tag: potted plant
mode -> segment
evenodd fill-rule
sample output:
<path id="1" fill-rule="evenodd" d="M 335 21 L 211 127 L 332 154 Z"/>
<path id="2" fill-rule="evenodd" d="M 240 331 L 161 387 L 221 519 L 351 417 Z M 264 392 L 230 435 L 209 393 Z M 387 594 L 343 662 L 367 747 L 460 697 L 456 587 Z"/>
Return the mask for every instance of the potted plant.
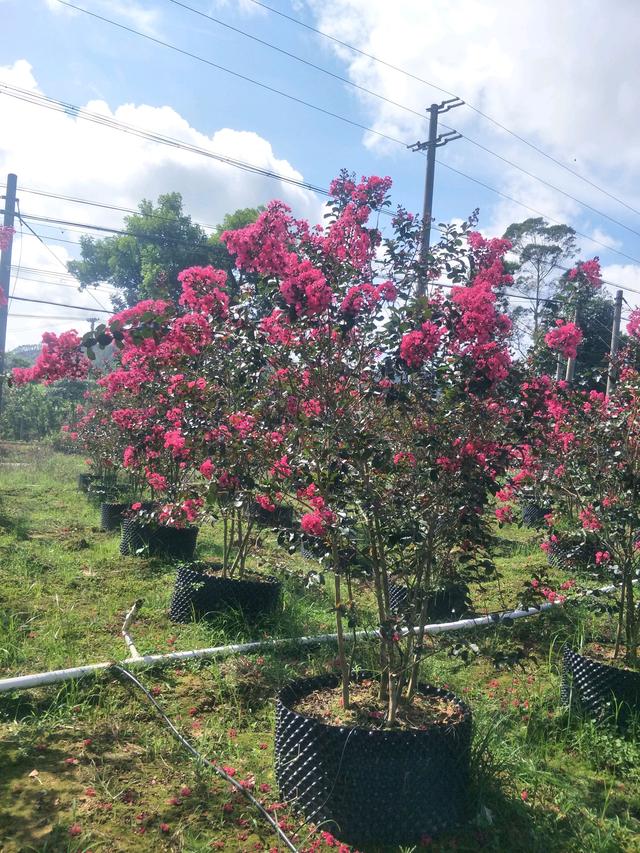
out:
<path id="1" fill-rule="evenodd" d="M 423 268 L 406 260 L 417 256 L 420 224 L 401 211 L 394 221 L 396 239 L 386 247 L 386 266 L 373 271 L 380 233 L 366 224 L 370 212 L 385 206 L 389 180 L 371 178 L 358 184 L 344 173 L 333 185 L 332 213 L 326 230 L 308 228 L 279 203 L 271 203 L 255 224 L 224 237 L 241 270 L 259 273 L 261 292 L 271 293 L 275 308 L 260 324 L 259 340 L 264 348 L 271 421 L 282 423 L 284 460 L 278 471 L 282 490 L 296 495 L 302 533 L 327 550 L 333 571 L 339 674 L 290 684 L 277 698 L 276 772 L 282 795 L 298 806 L 309 820 L 321 820 L 340 837 L 356 842 L 415 843 L 423 833 L 436 833 L 462 820 L 467 806 L 471 713 L 455 696 L 420 683 L 420 662 L 424 655 L 424 627 L 438 578 L 451 577 L 465 561 L 478 567 L 488 531 L 482 513 L 508 455 L 501 444 L 501 421 L 496 389 L 508 373 L 508 321 L 499 307 L 500 287 L 507 282 L 501 259 L 507 243 L 485 241 L 478 235 L 455 232 L 440 247 L 442 264 L 452 270 L 453 294 L 437 289 L 417 301 L 410 292 Z M 357 587 L 343 554 L 350 549 L 363 556 L 370 568 L 378 610 L 380 671 L 376 678 L 356 671 L 346 649 L 346 635 L 358 625 Z M 403 579 L 410 601 L 402 616 L 390 607 L 391 579 Z M 399 769 L 412 753 L 411 775 Z"/>
<path id="2" fill-rule="evenodd" d="M 552 562 L 575 567 L 617 585 L 617 603 L 614 633 L 609 647 L 592 646 L 588 657 L 568 648 L 563 652 L 564 696 L 575 700 L 591 713 L 601 718 L 636 709 L 640 698 L 640 676 L 637 652 L 640 629 L 640 615 L 635 582 L 640 571 L 640 383 L 638 371 L 638 321 L 636 312 L 629 323 L 630 342 L 621 353 L 617 367 L 620 378 L 611 394 L 572 386 L 565 382 L 537 381 L 538 391 L 544 387 L 531 408 L 536 426 L 535 448 L 529 459 L 543 493 L 554 509 L 546 517 L 548 531 L 542 544 Z M 578 329 L 567 341 L 556 334 L 547 335 L 547 343 L 568 357 L 574 357 L 579 338 Z"/>

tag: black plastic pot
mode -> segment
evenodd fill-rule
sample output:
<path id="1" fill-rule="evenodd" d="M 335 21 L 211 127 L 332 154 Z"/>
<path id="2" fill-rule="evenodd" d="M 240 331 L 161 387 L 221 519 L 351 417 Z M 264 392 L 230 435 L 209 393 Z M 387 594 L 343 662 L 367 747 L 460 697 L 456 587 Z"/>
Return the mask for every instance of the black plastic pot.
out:
<path id="1" fill-rule="evenodd" d="M 112 531 L 119 530 L 124 518 L 125 513 L 129 510 L 130 504 L 126 503 L 102 502 L 100 506 L 101 524 L 101 528 L 106 531 Z"/>
<path id="2" fill-rule="evenodd" d="M 632 712 L 640 712 L 640 672 L 626 670 L 592 660 L 577 653 L 565 646 L 563 650 L 563 670 L 561 690 L 561 696 L 563 703 L 568 705 L 574 703 L 589 715 L 601 720 L 608 718 L 614 719 L 619 723 L 624 723 Z"/>
<path id="3" fill-rule="evenodd" d="M 565 540 L 560 539 L 555 542 L 551 541 L 547 555 L 549 564 L 559 569 L 566 571 L 571 571 L 577 568 L 595 564 L 595 555 L 597 548 L 594 542 L 581 540 L 577 541 Z"/>
<path id="4" fill-rule="evenodd" d="M 432 686 L 420 686 L 421 693 L 455 701 L 464 713 L 460 721 L 447 725 L 435 725 L 422 730 L 373 730 L 333 726 L 302 715 L 291 708 L 297 699 L 315 690 L 334 687 L 340 682 L 338 676 L 327 675 L 295 682 L 281 691 L 276 700 L 275 765 L 281 798 L 302 813 L 306 819 L 327 829 L 338 838 L 353 844 L 413 845 L 424 835 L 435 835 L 452 829 L 466 819 L 469 802 L 469 773 L 472 721 L 471 710 L 453 694 Z M 363 672 L 359 678 L 372 676 Z"/>
<path id="5" fill-rule="evenodd" d="M 293 525 L 293 508 L 289 506 L 281 504 L 275 504 L 275 511 L 268 511 L 255 501 L 248 509 L 247 514 L 253 520 L 256 525 L 263 527 L 270 527 L 291 528 Z"/>
<path id="6" fill-rule="evenodd" d="M 96 476 L 92 474 L 86 473 L 82 473 L 78 475 L 78 489 L 83 492 L 88 492 L 90 485 L 96 480 Z"/>
<path id="7" fill-rule="evenodd" d="M 435 589 L 429 594 L 427 608 L 428 621 L 454 621 L 460 618 L 470 609 L 469 602 L 469 587 L 463 583 L 454 583 Z M 391 612 L 402 613 L 408 605 L 409 591 L 405 585 L 389 583 L 389 600 Z"/>
<path id="8" fill-rule="evenodd" d="M 135 518 L 124 518 L 122 526 L 122 536 L 120 546 L 120 553 L 124 556 L 163 556 L 183 560 L 191 560 L 194 556 L 198 531 L 197 527 L 176 528 L 171 526 L 153 525 L 142 523 Z"/>
<path id="9" fill-rule="evenodd" d="M 184 623 L 214 612 L 230 608 L 240 608 L 246 616 L 254 617 L 275 610 L 279 603 L 282 587 L 282 583 L 275 578 L 267 576 L 263 580 L 226 578 L 205 574 L 192 567 L 181 567 L 178 571 L 170 609 L 171 621 Z"/>
<path id="10" fill-rule="evenodd" d="M 547 513 L 547 509 L 534 501 L 524 501 L 521 505 L 522 522 L 525 527 L 538 527 L 542 525 L 545 519 L 545 514 Z"/>

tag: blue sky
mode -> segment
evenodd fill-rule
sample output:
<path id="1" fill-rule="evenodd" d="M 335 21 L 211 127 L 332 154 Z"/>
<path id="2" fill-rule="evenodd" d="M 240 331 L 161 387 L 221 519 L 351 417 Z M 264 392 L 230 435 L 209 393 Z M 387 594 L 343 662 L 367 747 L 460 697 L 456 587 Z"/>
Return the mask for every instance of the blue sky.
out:
<path id="1" fill-rule="evenodd" d="M 639 129 L 637 26 L 638 10 L 634 0 L 618 0 L 614 15 L 593 0 L 563 8 L 547 0 L 460 2 L 429 0 L 265 0 L 271 6 L 456 93 L 633 208 L 640 208 L 640 156 L 634 143 Z M 394 179 L 394 200 L 413 210 L 421 210 L 425 158 L 388 141 L 66 7 L 55 0 L 0 0 L 0 80 L 93 110 L 325 186 L 343 165 L 361 174 L 388 174 Z M 183 192 L 187 209 L 198 220 L 215 224 L 229 210 L 283 196 L 301 216 L 319 217 L 321 200 L 277 182 L 246 175 L 190 154 L 172 152 L 1 96 L 0 171 L 17 171 L 21 186 L 128 206 L 172 189 Z M 595 211 L 542 184 L 464 140 L 448 145 L 440 157 L 450 165 L 607 245 L 610 249 L 580 239 L 584 256 L 600 255 L 610 281 L 640 290 L 640 243 L 638 214 L 564 170 L 465 106 L 446 114 L 446 123 L 600 212 Z M 78 5 L 410 144 L 426 135 L 426 121 L 341 83 L 165 0 L 73 0 Z M 447 95 L 317 36 L 248 0 L 183 0 L 190 5 L 419 112 Z M 60 275 L 80 234 L 41 223 L 36 229 L 50 250 L 32 237 L 15 240 L 15 295 L 48 294 L 55 300 L 95 306 L 88 294 L 77 294 Z M 434 211 L 441 221 L 464 217 L 480 206 L 482 229 L 499 234 L 507 224 L 536 214 L 439 166 Z M 119 226 L 123 215 L 25 194 L 21 195 L 21 211 L 92 224 Z M 9 326 L 9 346 L 36 341 L 44 328 L 61 329 L 72 312 L 12 303 L 12 314 L 43 314 L 42 319 L 16 316 Z M 17 270 L 19 259 L 23 268 L 52 270 L 49 278 Z"/>

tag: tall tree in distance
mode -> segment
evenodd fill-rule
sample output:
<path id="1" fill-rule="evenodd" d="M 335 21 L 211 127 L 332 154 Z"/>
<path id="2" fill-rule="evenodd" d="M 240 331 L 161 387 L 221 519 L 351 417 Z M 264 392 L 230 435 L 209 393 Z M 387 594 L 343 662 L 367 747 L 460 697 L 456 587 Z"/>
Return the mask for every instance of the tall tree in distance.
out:
<path id="1" fill-rule="evenodd" d="M 553 295 L 558 281 L 559 268 L 576 256 L 578 250 L 574 228 L 564 224 L 553 225 L 540 217 L 511 224 L 503 236 L 512 242 L 511 254 L 515 256 L 511 270 L 516 288 L 532 299 L 529 313 L 532 319 L 531 332 L 535 346 L 539 337 L 541 314 L 546 299 Z"/>
<path id="2" fill-rule="evenodd" d="M 246 208 L 227 215 L 211 237 L 183 211 L 183 201 L 180 192 L 159 195 L 157 204 L 145 199 L 138 204 L 139 212 L 125 217 L 123 230 L 127 233 L 104 238 L 81 237 L 81 260 L 69 262 L 68 269 L 79 280 L 82 290 L 106 282 L 114 287 L 116 294 L 112 299 L 115 308 L 120 309 L 133 305 L 143 299 L 177 299 L 180 293 L 180 286 L 177 280 L 178 273 L 187 267 L 211 265 L 229 271 L 230 285 L 234 284 L 231 273 L 233 262 L 220 238 L 221 233 L 229 228 L 243 227 L 257 218 L 260 209 Z"/>

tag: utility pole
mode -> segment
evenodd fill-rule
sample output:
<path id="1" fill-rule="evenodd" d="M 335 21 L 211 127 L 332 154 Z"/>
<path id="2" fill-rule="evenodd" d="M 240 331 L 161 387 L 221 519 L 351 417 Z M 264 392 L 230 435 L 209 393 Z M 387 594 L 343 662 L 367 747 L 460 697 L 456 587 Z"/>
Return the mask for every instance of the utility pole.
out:
<path id="1" fill-rule="evenodd" d="M 90 324 L 90 330 L 93 334 L 95 328 L 95 324 L 98 322 L 98 318 L 94 317 L 90 317 L 86 319 Z"/>
<path id="2" fill-rule="evenodd" d="M 609 397 L 615 386 L 616 378 L 616 373 L 614 363 L 614 359 L 617 352 L 619 343 L 623 296 L 623 290 L 617 290 L 615 301 L 615 305 L 609 356 L 609 363 L 606 393 Z"/>
<path id="3" fill-rule="evenodd" d="M 7 299 L 7 304 L 0 306 L 0 413 L 2 408 L 5 362 L 6 336 L 8 313 L 8 300 L 10 289 L 10 283 L 12 248 L 13 241 L 11 237 L 6 248 L 0 252 L 0 286 Z M 7 174 L 6 193 L 4 197 L 4 210 L 3 227 L 13 228 L 16 202 L 17 178 L 16 174 Z"/>
<path id="4" fill-rule="evenodd" d="M 461 134 L 454 130 L 438 135 L 438 116 L 465 103 L 460 98 L 453 98 L 437 104 L 432 104 L 429 109 L 429 136 L 427 142 L 418 142 L 408 147 L 415 152 L 427 150 L 427 159 L 423 208 L 421 243 L 419 259 L 420 263 L 420 270 L 416 295 L 421 298 L 426 292 L 427 280 L 426 265 L 430 247 L 431 222 L 433 217 L 433 197 L 435 174 L 435 162 L 436 148 L 441 147 L 452 141 L 461 138 Z"/>

